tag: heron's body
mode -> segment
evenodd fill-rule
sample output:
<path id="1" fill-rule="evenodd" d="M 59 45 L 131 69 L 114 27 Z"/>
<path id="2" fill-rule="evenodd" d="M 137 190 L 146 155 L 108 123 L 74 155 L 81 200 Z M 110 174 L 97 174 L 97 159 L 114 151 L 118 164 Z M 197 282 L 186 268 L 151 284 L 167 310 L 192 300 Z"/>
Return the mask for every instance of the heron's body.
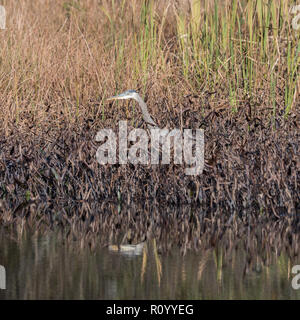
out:
<path id="1" fill-rule="evenodd" d="M 112 97 L 107 100 L 122 100 L 133 99 L 137 101 L 142 112 L 143 119 L 146 123 L 148 127 L 149 130 L 154 129 L 161 129 L 159 130 L 164 143 L 166 138 L 168 138 L 169 134 L 169 130 L 167 128 L 163 129 L 159 128 L 150 115 L 146 104 L 136 91 L 132 90 L 128 90 L 118 95 Z M 189 173 L 187 174 L 197 174 L 203 170 L 204 158 L 203 161 L 198 163 L 196 160 L 197 165 L 195 168 L 191 168 L 187 169 Z M 186 144 L 186 141 L 191 141 L 195 142 L 195 138 L 194 140 L 192 133 L 189 137 L 185 135 L 184 139 Z"/>
<path id="2" fill-rule="evenodd" d="M 117 95 L 107 99 L 110 100 L 122 100 L 133 99 L 137 101 L 139 105 L 140 106 L 144 121 L 145 121 L 149 129 L 154 128 L 158 128 L 157 124 L 154 121 L 150 115 L 146 104 L 137 92 L 133 90 L 128 90 L 124 92 L 118 95 Z"/>

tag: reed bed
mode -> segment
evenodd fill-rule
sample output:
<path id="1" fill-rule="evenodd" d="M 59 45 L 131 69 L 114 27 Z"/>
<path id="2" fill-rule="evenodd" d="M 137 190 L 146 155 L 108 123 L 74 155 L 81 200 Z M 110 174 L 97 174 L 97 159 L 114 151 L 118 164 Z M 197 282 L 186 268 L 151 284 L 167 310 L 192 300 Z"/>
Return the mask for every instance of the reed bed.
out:
<path id="1" fill-rule="evenodd" d="M 10 137 L 1 144 L 1 182 L 0 223 L 7 228 L 15 224 L 20 232 L 28 226 L 33 230 L 53 230 L 59 226 L 76 239 L 85 239 L 90 236 L 100 242 L 99 237 L 127 231 L 131 227 L 136 241 L 153 237 L 153 228 L 164 229 L 165 239 L 173 239 L 184 248 L 193 246 L 207 237 L 211 240 L 210 245 L 214 245 L 226 230 L 237 230 L 236 236 L 264 228 L 265 241 L 273 243 L 276 249 L 278 243 L 287 243 L 298 252 L 299 222 L 299 130 L 295 129 L 299 120 L 299 112 L 285 120 L 283 115 L 275 120 L 277 129 L 273 131 L 267 110 L 265 122 L 261 116 L 264 111 L 259 111 L 260 119 L 254 116 L 252 120 L 246 121 L 247 114 L 233 113 L 229 111 L 207 111 L 202 120 L 196 119 L 197 113 L 190 111 L 184 120 L 189 121 L 193 118 L 204 126 L 208 126 L 206 133 L 206 147 L 208 164 L 201 176 L 186 176 L 182 166 L 166 165 L 157 167 L 112 165 L 103 167 L 95 161 L 94 156 L 97 146 L 93 140 L 91 130 L 76 131 L 75 127 L 70 131 L 64 130 L 55 137 L 49 135 L 32 138 L 30 145 L 24 135 Z M 115 205 L 115 209 L 105 209 L 108 204 Z M 127 208 L 138 206 L 131 214 Z M 209 126 L 210 120 L 214 122 L 214 126 Z M 272 230 L 266 231 L 272 225 Z"/>
<path id="2" fill-rule="evenodd" d="M 237 219 L 246 225 L 251 221 L 252 226 L 262 223 L 286 226 L 286 239 L 294 243 L 299 233 L 299 141 L 300 83 L 299 72 L 300 52 L 299 31 L 292 28 L 293 15 L 290 10 L 296 1 L 237 1 L 172 1 L 98 1 L 94 0 L 78 1 L 5 1 L 1 2 L 7 13 L 7 27 L 0 32 L 0 223 L 6 226 L 16 224 L 23 228 L 24 223 L 52 226 L 58 224 L 76 230 L 77 221 L 91 225 L 82 230 L 84 236 L 93 227 L 96 234 L 102 233 L 99 210 L 86 212 L 79 206 L 112 201 L 123 207 L 146 201 L 162 207 L 188 205 L 196 207 L 196 216 L 189 214 L 189 223 L 202 216 L 219 217 L 218 223 L 231 224 Z M 205 152 L 206 168 L 200 177 L 186 177 L 182 168 L 174 165 L 157 167 L 109 165 L 100 167 L 95 157 L 97 147 L 95 136 L 98 130 L 104 128 L 116 128 L 119 120 L 128 119 L 133 128 L 141 116 L 133 105 L 125 103 L 106 103 L 105 98 L 128 89 L 138 89 L 147 101 L 150 111 L 158 120 L 160 126 L 199 128 L 205 129 Z M 111 213 L 109 226 L 114 229 L 126 215 Z M 155 220 L 146 215 L 149 220 L 140 224 L 143 236 Z M 186 233 L 196 232 L 198 241 L 203 234 L 192 222 Z M 159 225 L 168 228 L 168 222 L 162 221 Z M 48 209 L 38 210 L 42 202 Z M 195 241 L 194 235 L 187 243 Z M 95 227 L 93 221 L 101 226 Z"/>
<path id="3" fill-rule="evenodd" d="M 147 96 L 151 112 L 162 119 L 161 109 L 171 112 L 176 104 L 180 103 L 183 96 L 194 94 L 205 96 L 206 92 L 215 92 L 211 103 L 217 108 L 219 104 L 234 111 L 244 107 L 245 102 L 254 108 L 258 102 L 268 109 L 273 118 L 283 110 L 286 116 L 299 105 L 299 31 L 292 29 L 292 19 L 296 17 L 290 10 L 297 1 L 261 1 L 214 1 L 210 0 L 160 1 L 105 1 L 88 0 L 26 1 L 1 1 L 7 12 L 7 27 L 0 32 L 1 47 L 0 82 L 0 127 L 3 134 L 8 135 L 17 127 L 26 131 L 31 130 L 38 134 L 47 128 L 58 129 L 65 123 L 82 125 L 91 117 L 98 126 L 106 120 L 108 106 L 104 98 L 126 89 L 140 89 L 141 94 Z M 118 111 L 125 106 L 113 106 Z M 199 105 L 199 113 L 205 106 Z M 127 109 L 127 117 L 132 110 Z"/>

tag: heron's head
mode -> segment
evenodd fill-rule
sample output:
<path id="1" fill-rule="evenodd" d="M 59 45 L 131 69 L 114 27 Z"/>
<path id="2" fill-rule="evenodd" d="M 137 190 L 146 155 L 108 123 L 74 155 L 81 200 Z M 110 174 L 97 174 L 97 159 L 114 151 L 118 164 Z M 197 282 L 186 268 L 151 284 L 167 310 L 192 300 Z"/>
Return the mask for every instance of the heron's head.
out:
<path id="1" fill-rule="evenodd" d="M 135 90 L 128 90 L 118 95 L 108 98 L 107 100 L 118 100 L 133 99 L 137 99 L 135 98 L 139 95 L 138 94 Z"/>

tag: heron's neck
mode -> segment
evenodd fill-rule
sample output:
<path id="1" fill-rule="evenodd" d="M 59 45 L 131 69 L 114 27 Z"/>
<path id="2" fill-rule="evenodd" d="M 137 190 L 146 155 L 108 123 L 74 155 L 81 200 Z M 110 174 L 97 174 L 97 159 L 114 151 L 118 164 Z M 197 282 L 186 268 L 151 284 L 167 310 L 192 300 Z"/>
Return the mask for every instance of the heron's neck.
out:
<path id="1" fill-rule="evenodd" d="M 138 103 L 141 108 L 142 113 L 144 121 L 148 124 L 150 124 L 156 127 L 157 127 L 157 125 L 152 118 L 149 113 L 148 110 L 146 103 L 141 99 L 143 98 L 138 97 L 137 100 Z"/>

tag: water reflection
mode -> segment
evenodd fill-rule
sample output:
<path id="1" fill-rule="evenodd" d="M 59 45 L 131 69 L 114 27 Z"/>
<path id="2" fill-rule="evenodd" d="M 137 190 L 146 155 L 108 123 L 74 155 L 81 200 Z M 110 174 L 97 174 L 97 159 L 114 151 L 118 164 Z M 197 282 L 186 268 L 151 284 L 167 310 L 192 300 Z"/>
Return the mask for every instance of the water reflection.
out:
<path id="1" fill-rule="evenodd" d="M 109 245 L 108 250 L 109 248 L 109 251 L 118 253 L 119 254 L 127 256 L 138 256 L 142 254 L 144 246 L 145 246 L 145 242 L 144 242 L 133 245 L 132 244 L 120 245 Z"/>
<path id="2" fill-rule="evenodd" d="M 183 256 L 181 251 L 174 247 L 167 252 L 162 252 L 159 245 L 155 239 L 151 239 L 145 242 L 135 244 L 111 245 L 104 248 L 96 248 L 92 250 L 88 247 L 79 248 L 78 241 L 72 242 L 68 241 L 64 242 L 64 238 L 57 233 L 52 233 L 45 236 L 29 235 L 24 234 L 17 239 L 2 232 L 0 236 L 0 264 L 5 266 L 7 274 L 7 290 L 0 290 L 0 299 L 300 299 L 300 290 L 296 291 L 291 286 L 292 275 L 290 271 L 294 264 L 300 264 L 299 260 L 292 261 L 283 250 L 278 256 L 275 252 L 265 252 L 261 254 L 256 254 L 250 264 L 247 249 L 242 245 L 236 244 L 233 249 L 228 250 L 220 243 L 214 248 L 203 249 L 197 252 L 189 251 Z"/>

